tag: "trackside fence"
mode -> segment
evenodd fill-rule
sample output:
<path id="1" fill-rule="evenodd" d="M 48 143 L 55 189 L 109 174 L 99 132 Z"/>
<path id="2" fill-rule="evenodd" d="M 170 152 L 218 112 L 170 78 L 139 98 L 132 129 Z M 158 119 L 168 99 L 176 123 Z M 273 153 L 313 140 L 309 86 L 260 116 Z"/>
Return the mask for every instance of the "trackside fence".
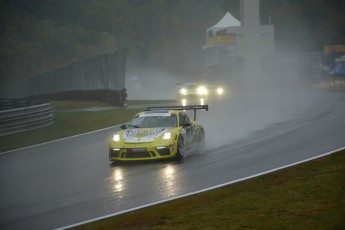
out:
<path id="1" fill-rule="evenodd" d="M 54 123 L 53 104 L 51 103 L 44 104 L 15 109 L 0 111 L 0 136 L 2 136 L 34 129 L 50 125 Z"/>

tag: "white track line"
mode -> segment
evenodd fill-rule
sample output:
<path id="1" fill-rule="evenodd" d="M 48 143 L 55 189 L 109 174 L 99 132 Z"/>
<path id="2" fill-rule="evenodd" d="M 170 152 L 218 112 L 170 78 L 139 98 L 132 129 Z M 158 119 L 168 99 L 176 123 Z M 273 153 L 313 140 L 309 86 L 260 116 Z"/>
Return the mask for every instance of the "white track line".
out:
<path id="1" fill-rule="evenodd" d="M 89 220 L 78 223 L 60 228 L 57 228 L 57 230 L 61 230 L 70 228 L 89 223 L 103 219 L 116 216 L 122 214 L 141 209 L 171 201 L 182 198 L 190 196 L 215 189 L 236 183 L 257 177 L 263 175 L 271 173 L 280 170 L 297 165 L 303 163 L 316 159 L 333 154 L 334 153 L 345 149 L 345 147 L 342 147 L 326 153 L 310 158 L 290 164 L 280 167 L 256 174 L 243 178 L 228 182 L 218 185 L 207 188 L 193 192 L 185 194 L 175 197 L 155 202 L 143 205 L 122 211 L 103 216 Z"/>
<path id="2" fill-rule="evenodd" d="M 29 149 L 35 147 L 51 143 L 61 141 L 68 139 L 73 138 L 80 136 L 87 135 L 89 134 L 98 132 L 113 128 L 119 127 L 121 125 L 115 125 L 117 126 L 113 126 L 101 129 L 88 132 L 75 135 L 50 141 L 41 143 L 38 144 L 25 147 L 12 150 L 11 150 L 4 152 L 0 152 L 0 155 L 16 151 L 21 150 Z"/>

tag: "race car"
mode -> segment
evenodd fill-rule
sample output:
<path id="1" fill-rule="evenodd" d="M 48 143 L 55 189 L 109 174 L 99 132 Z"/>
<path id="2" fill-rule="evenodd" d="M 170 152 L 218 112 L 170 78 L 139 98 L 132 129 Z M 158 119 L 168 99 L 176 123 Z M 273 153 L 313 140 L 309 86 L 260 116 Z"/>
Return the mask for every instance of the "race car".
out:
<path id="1" fill-rule="evenodd" d="M 190 99 L 211 98 L 217 98 L 219 99 L 223 97 L 225 92 L 224 87 L 212 84 L 200 83 L 178 83 L 177 86 L 177 99 Z"/>
<path id="2" fill-rule="evenodd" d="M 190 106 L 171 106 L 147 107 L 144 112 L 137 113 L 128 124 L 121 125 L 121 130 L 115 133 L 111 139 L 109 145 L 109 160 L 114 162 L 119 161 L 130 161 L 153 160 L 173 158 L 174 159 L 180 159 L 194 152 L 203 150 L 205 145 L 205 134 L 203 126 L 196 121 L 196 110 L 204 110 L 208 111 L 208 105 L 192 105 Z M 194 119 L 191 119 L 184 110 L 194 110 Z"/>

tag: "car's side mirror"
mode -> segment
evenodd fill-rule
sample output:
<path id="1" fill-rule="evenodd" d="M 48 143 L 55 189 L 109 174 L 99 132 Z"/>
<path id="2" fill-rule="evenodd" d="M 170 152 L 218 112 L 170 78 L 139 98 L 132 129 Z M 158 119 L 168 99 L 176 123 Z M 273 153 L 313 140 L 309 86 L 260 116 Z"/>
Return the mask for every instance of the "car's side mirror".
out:
<path id="1" fill-rule="evenodd" d="M 182 126 L 184 127 L 188 127 L 192 125 L 191 124 L 190 122 L 186 122 L 185 123 L 184 122 Z"/>
<path id="2" fill-rule="evenodd" d="M 123 124 L 119 127 L 122 129 L 126 129 L 127 127 L 127 125 L 125 124 Z"/>

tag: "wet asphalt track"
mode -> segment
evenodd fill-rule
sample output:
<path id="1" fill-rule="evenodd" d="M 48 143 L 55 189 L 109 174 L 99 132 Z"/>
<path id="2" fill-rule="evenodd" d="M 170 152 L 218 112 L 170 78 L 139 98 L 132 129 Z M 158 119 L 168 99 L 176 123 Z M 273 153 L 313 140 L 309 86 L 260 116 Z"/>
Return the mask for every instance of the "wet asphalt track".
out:
<path id="1" fill-rule="evenodd" d="M 204 154 L 196 155 L 186 158 L 182 163 L 170 162 L 161 162 L 113 166 L 108 160 L 107 151 L 108 139 L 117 128 L 108 129 L 101 131 L 48 143 L 33 147 L 14 151 L 0 155 L 0 229 L 50 229 L 62 227 L 153 202 L 191 192 L 255 174 L 308 158 L 345 146 L 345 93 L 336 93 L 325 96 L 322 106 L 315 106 L 304 114 L 289 121 L 279 123 L 262 130 L 253 133 L 241 141 L 208 151 Z"/>

